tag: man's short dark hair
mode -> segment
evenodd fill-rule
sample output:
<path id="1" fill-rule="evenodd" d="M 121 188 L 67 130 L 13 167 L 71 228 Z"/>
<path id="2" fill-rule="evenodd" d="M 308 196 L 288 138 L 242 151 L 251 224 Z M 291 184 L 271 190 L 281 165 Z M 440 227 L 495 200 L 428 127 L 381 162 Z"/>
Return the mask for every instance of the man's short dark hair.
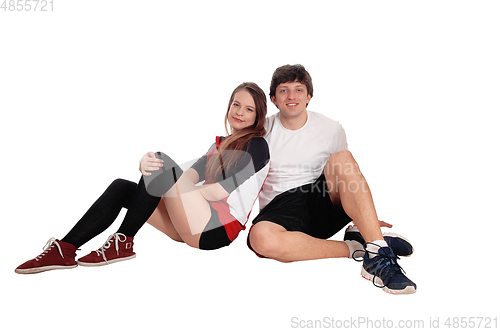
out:
<path id="1" fill-rule="evenodd" d="M 313 94 L 313 88 L 311 76 L 303 66 L 299 64 L 294 65 L 285 65 L 277 68 L 273 74 L 270 89 L 270 97 L 275 96 L 277 88 L 279 84 L 297 81 L 305 85 L 307 89 L 307 92 L 312 98 Z"/>

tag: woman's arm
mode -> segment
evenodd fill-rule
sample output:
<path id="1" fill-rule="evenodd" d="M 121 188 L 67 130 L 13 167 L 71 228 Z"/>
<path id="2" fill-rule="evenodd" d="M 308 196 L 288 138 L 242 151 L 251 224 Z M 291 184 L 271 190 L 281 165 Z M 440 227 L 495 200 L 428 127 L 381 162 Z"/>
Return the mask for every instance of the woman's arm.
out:
<path id="1" fill-rule="evenodd" d="M 200 193 L 207 201 L 217 201 L 223 199 L 230 194 L 218 183 L 214 184 L 208 184 L 200 186 L 195 187 Z M 184 172 L 182 176 L 189 178 L 193 184 L 199 183 L 199 175 L 192 167 Z"/>
<path id="2" fill-rule="evenodd" d="M 190 168 L 184 172 L 181 177 L 184 176 L 188 177 L 195 185 L 200 182 L 200 178 L 199 175 L 195 169 L 191 168 Z"/>

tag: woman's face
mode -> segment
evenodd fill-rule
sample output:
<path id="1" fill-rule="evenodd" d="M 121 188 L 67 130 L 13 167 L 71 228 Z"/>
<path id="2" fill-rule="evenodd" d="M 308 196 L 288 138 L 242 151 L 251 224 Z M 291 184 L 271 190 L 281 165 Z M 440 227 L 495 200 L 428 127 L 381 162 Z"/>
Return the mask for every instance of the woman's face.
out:
<path id="1" fill-rule="evenodd" d="M 256 119 L 256 109 L 254 101 L 250 93 L 245 89 L 243 89 L 235 93 L 234 98 L 229 110 L 228 116 L 228 120 L 229 124 L 232 129 L 232 134 L 236 133 L 240 130 L 254 124 Z"/>

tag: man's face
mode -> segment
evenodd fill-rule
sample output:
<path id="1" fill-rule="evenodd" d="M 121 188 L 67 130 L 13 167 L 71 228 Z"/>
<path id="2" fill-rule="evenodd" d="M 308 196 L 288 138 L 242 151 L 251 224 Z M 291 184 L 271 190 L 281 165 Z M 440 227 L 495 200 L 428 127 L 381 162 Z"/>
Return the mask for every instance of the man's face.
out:
<path id="1" fill-rule="evenodd" d="M 310 102 L 311 97 L 308 93 L 305 85 L 297 81 L 282 83 L 277 86 L 275 96 L 272 97 L 271 100 L 278 108 L 280 110 L 280 114 L 286 118 L 295 118 L 301 116 L 306 109 L 306 105 Z"/>

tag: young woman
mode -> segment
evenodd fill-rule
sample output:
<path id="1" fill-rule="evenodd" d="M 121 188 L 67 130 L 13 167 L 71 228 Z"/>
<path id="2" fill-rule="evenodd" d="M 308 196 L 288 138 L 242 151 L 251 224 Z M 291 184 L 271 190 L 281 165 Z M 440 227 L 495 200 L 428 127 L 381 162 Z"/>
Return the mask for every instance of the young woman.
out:
<path id="1" fill-rule="evenodd" d="M 146 221 L 175 240 L 183 242 L 193 247 L 206 250 L 215 249 L 229 245 L 245 227 L 252 207 L 261 189 L 269 168 L 269 152 L 267 144 L 263 137 L 265 133 L 264 125 L 267 111 L 266 94 L 254 83 L 243 83 L 233 90 L 225 117 L 226 133 L 228 123 L 232 131 L 228 137 L 217 137 L 214 145 L 190 168 L 183 172 L 175 162 L 163 153 L 147 153 L 141 160 L 139 169 L 143 175 L 138 184 L 122 179 L 115 180 L 97 200 L 63 239 L 59 240 L 52 238 L 46 244 L 43 253 L 19 266 L 14 272 L 22 274 L 36 273 L 56 269 L 66 269 L 78 266 L 98 266 L 134 258 L 133 241 L 135 235 Z M 77 248 L 104 231 L 112 224 L 123 207 L 129 209 L 116 233 L 110 235 L 102 247 L 75 261 Z"/>

